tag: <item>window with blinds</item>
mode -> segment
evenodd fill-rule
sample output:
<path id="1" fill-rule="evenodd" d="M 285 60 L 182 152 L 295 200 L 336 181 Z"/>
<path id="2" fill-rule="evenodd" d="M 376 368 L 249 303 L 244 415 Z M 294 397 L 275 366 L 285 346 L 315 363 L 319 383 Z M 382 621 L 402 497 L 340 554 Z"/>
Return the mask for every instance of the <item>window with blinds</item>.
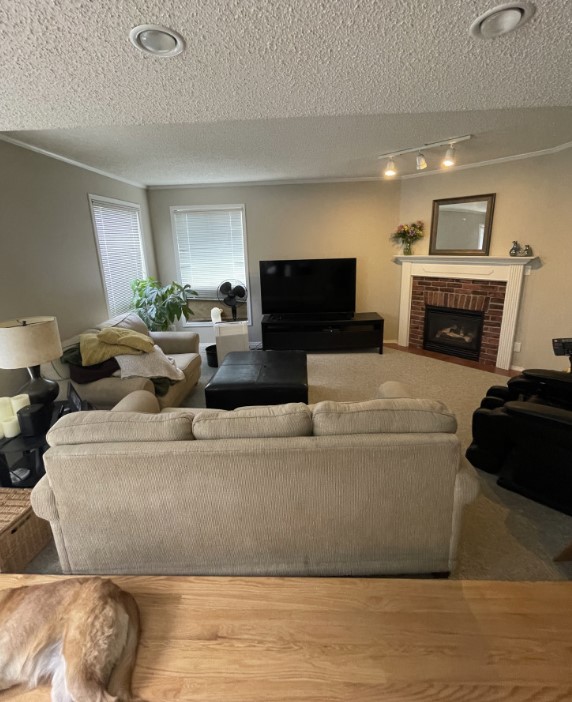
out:
<path id="1" fill-rule="evenodd" d="M 110 318 L 130 310 L 132 297 L 131 282 L 135 279 L 147 276 L 140 222 L 140 207 L 134 204 L 90 195 L 89 197 L 100 264 Z"/>
<path id="2" fill-rule="evenodd" d="M 246 248 L 243 206 L 223 206 L 219 207 L 171 207 L 176 252 L 181 283 L 189 283 L 202 299 L 216 300 L 218 285 L 227 280 L 236 280 L 247 284 L 246 259 Z"/>

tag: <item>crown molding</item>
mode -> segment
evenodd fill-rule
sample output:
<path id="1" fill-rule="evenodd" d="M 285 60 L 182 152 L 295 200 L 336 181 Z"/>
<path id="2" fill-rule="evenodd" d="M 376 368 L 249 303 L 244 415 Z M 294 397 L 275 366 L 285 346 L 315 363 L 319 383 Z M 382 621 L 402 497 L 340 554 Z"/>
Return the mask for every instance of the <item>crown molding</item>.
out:
<path id="1" fill-rule="evenodd" d="M 342 183 L 351 182 L 379 182 L 384 179 L 377 176 L 362 176 L 358 177 L 312 178 L 274 180 L 248 181 L 235 181 L 211 183 L 197 183 L 185 184 L 163 185 L 152 185 L 146 186 L 148 190 L 194 189 L 211 188 L 238 187 L 268 186 L 289 185 Z"/>
<path id="2" fill-rule="evenodd" d="M 556 153 L 572 148 L 572 141 L 561 144 L 547 149 L 519 154 L 468 164 L 441 169 L 388 178 L 377 176 L 340 177 L 285 179 L 250 181 L 232 181 L 212 183 L 197 183 L 162 185 L 149 185 L 131 180 L 66 157 L 42 148 L 34 146 L 8 136 L 0 131 L 0 140 L 97 174 L 141 189 L 150 190 L 194 189 L 211 188 L 238 187 L 269 186 L 315 184 L 327 184 L 361 182 L 391 182 L 415 178 L 426 177 L 508 162 L 539 157 Z"/>
<path id="3" fill-rule="evenodd" d="M 449 168 L 388 178 L 376 176 L 295 179 L 235 182 L 177 184 L 171 185 L 147 185 L 148 190 L 194 189 L 207 188 L 242 187 L 284 185 L 340 183 L 353 182 L 392 182 L 407 179 L 437 175 L 513 161 L 539 157 L 556 153 L 567 149 L 572 148 L 572 141 L 547 149 L 508 156 Z"/>
<path id="4" fill-rule="evenodd" d="M 68 158 L 43 148 L 34 146 L 8 136 L 4 133 L 0 133 L 0 140 L 11 144 L 68 164 L 97 174 L 141 189 L 146 189 L 147 185 L 124 178 L 88 165 L 84 163 Z"/>
<path id="5" fill-rule="evenodd" d="M 497 158 L 479 162 L 450 167 L 446 169 L 440 169 L 427 172 L 415 173 L 397 177 L 401 180 L 437 175 L 486 166 L 491 165 L 520 160 L 539 157 L 556 153 L 567 149 L 572 148 L 572 141 L 549 148 L 537 151 Z"/>

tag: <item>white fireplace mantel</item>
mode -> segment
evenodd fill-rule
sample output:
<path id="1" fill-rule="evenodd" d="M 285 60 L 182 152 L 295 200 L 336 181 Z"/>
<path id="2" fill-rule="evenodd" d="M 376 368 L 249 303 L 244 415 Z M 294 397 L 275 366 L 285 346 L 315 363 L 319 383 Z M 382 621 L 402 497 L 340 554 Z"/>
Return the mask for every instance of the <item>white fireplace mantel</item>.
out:
<path id="1" fill-rule="evenodd" d="M 523 280 L 523 276 L 530 273 L 532 263 L 538 257 L 447 256 L 429 255 L 394 256 L 394 261 L 402 266 L 398 344 L 406 347 L 409 342 L 409 334 L 413 277 L 435 277 L 459 279 L 506 281 L 506 292 L 501 325 L 500 336 L 496 366 L 508 370 L 511 366 L 514 340 Z"/>
<path id="2" fill-rule="evenodd" d="M 466 256 L 414 255 L 402 256 L 394 256 L 394 261 L 398 263 L 406 263 L 408 262 L 436 264 L 449 264 L 457 267 L 462 264 L 505 266 L 525 266 L 530 265 L 532 261 L 537 260 L 538 257 L 497 257 L 464 255 Z"/>

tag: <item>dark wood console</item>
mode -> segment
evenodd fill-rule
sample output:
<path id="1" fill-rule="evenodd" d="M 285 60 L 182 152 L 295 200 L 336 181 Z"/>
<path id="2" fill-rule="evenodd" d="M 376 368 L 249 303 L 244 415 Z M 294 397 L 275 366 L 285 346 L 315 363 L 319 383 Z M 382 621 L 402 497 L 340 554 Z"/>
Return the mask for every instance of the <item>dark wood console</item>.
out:
<path id="1" fill-rule="evenodd" d="M 308 351 L 327 350 L 346 350 L 379 347 L 379 354 L 383 353 L 383 336 L 384 320 L 378 313 L 357 313 L 352 317 L 346 319 L 334 318 L 310 318 L 304 315 L 264 315 L 262 319 L 262 344 L 264 350 L 304 350 Z"/>

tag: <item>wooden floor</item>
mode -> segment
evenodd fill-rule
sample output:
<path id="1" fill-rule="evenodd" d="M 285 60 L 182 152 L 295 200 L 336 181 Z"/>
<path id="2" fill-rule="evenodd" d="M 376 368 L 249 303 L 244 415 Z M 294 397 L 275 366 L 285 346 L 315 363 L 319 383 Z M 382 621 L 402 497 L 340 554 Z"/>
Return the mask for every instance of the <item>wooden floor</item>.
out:
<path id="1" fill-rule="evenodd" d="M 415 702 L 570 702 L 572 695 L 572 584 L 566 583 L 471 582 L 426 580 L 168 577 L 116 577 L 112 579 L 135 596 L 142 610 L 143 632 L 134 684 L 135 691 L 149 702 L 179 700 L 202 702 L 346 701 Z M 48 688 L 32 691 L 12 690 L 0 694 L 1 700 L 49 701 Z M 0 576 L 0 588 L 53 580 L 56 576 Z"/>

